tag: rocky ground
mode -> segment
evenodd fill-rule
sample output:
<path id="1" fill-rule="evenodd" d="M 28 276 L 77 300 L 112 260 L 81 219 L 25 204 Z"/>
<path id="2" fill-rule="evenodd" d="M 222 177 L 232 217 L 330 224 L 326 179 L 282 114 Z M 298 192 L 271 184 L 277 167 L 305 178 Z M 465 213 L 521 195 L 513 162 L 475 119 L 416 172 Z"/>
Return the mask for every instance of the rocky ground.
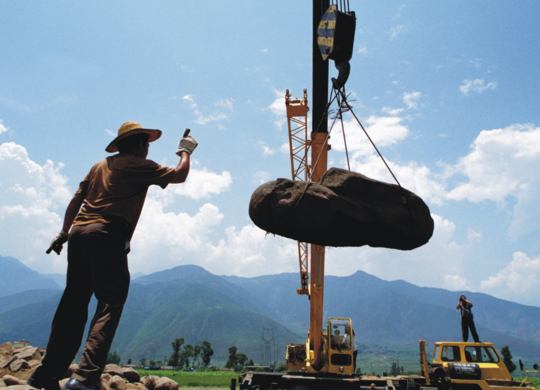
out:
<path id="1" fill-rule="evenodd" d="M 42 357 L 37 348 L 30 346 L 16 350 L 11 343 L 0 344 L 0 388 L 7 387 L 7 390 L 31 390 L 35 388 L 26 385 L 26 381 L 41 363 Z M 179 385 L 174 381 L 165 377 L 160 378 L 156 376 L 141 377 L 133 368 L 122 368 L 116 365 L 107 365 L 101 378 L 101 386 L 102 390 L 179 390 Z M 60 387 L 66 383 L 77 366 L 73 363 L 60 381 Z M 193 389 L 216 390 L 218 389 L 223 390 L 223 388 L 190 388 Z"/>

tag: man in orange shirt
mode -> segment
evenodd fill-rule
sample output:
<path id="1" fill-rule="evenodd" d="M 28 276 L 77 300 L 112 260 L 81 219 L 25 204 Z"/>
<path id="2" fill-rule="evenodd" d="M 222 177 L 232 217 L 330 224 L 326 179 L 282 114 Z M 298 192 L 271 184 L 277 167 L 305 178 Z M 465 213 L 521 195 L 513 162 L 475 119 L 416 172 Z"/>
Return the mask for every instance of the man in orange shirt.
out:
<path id="1" fill-rule="evenodd" d="M 118 135 L 105 150 L 110 153 L 119 152 L 98 162 L 83 180 L 66 210 L 63 227 L 59 235 L 54 238 L 47 253 L 53 250 L 59 255 L 64 243 L 68 241 L 68 264 L 66 288 L 54 317 L 46 354 L 41 365 L 28 380 L 28 385 L 47 390 L 60 390 L 59 382 L 75 357 L 81 343 L 87 318 L 88 305 L 93 294 L 99 303 L 92 321 L 79 366 L 65 386 L 63 390 L 99 390 L 101 386 L 100 380 L 128 293 L 130 280 L 127 257 L 130 250 L 130 241 L 137 224 L 150 185 L 158 185 L 164 189 L 171 183 L 184 183 L 190 171 L 190 155 L 199 144 L 186 132 L 176 153 L 181 158 L 176 168 L 164 167 L 147 158 L 150 143 L 161 137 L 161 130 L 145 129 L 137 122 L 125 122 L 118 131 Z"/>

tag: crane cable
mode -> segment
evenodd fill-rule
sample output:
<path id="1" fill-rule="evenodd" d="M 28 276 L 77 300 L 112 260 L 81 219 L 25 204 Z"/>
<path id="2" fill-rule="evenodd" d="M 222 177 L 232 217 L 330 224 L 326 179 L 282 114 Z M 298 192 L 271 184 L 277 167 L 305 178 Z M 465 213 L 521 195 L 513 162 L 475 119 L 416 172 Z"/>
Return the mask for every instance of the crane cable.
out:
<path id="1" fill-rule="evenodd" d="M 353 116 L 374 148 L 400 189 L 402 196 L 403 203 L 407 206 L 410 221 L 413 232 L 415 231 L 413 221 L 411 208 L 404 189 L 371 138 L 351 107 L 344 92 L 344 86 L 340 89 L 333 88 L 331 94 L 333 96 L 331 100 L 326 106 L 326 110 L 319 123 L 316 129 L 313 133 L 317 134 L 323 121 L 327 118 L 330 107 L 334 101 L 338 100 L 338 110 L 334 118 L 331 126 L 325 138 L 323 145 L 314 165 L 311 169 L 307 170 L 309 178 L 301 195 L 295 203 L 290 212 L 283 217 L 276 225 L 280 225 L 293 213 L 303 198 L 311 182 L 311 173 L 315 168 L 319 161 L 325 146 L 328 142 L 332 130 L 338 117 L 340 118 L 344 140 L 348 169 L 350 172 L 350 168 L 348 152 L 346 144 L 346 137 L 344 129 L 342 113 L 344 103 L 346 106 L 346 110 L 351 112 Z M 299 170 L 304 160 L 307 169 L 307 158 L 311 143 L 307 147 L 299 165 Z"/>

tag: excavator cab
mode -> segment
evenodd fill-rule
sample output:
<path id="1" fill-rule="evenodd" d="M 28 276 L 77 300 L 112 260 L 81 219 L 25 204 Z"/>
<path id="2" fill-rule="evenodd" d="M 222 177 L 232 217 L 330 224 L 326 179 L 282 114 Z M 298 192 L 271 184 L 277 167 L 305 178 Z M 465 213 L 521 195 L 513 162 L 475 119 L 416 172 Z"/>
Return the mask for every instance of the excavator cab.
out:
<path id="1" fill-rule="evenodd" d="M 354 352 L 354 334 L 351 320 L 348 318 L 329 318 L 327 332 L 328 341 L 326 344 L 328 348 L 328 372 L 342 374 L 354 374 L 354 366 L 353 362 Z"/>

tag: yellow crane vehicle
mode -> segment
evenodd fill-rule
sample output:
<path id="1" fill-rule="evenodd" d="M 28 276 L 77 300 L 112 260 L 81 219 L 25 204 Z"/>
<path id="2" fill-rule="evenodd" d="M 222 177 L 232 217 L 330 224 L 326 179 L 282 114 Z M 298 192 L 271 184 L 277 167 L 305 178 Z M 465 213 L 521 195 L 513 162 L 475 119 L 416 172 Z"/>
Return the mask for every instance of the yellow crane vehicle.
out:
<path id="1" fill-rule="evenodd" d="M 424 387 L 431 387 L 439 389 L 462 389 L 467 390 L 471 389 L 484 390 L 506 390 L 526 387 L 533 389 L 528 381 L 528 375 L 530 371 L 526 371 L 520 360 L 521 370 L 527 372 L 527 378 L 523 381 L 514 381 L 501 357 L 492 343 L 484 342 L 471 343 L 465 342 L 435 342 L 432 363 L 428 364 L 425 349 L 425 343 L 420 341 L 420 361 L 423 375 L 426 379 Z M 538 371 L 536 363 L 533 367 Z"/>
<path id="2" fill-rule="evenodd" d="M 350 318 L 329 317 L 324 329 L 323 318 L 325 246 L 298 242 L 298 251 L 300 271 L 300 288 L 296 290 L 298 294 L 308 296 L 310 303 L 310 322 L 308 336 L 304 344 L 291 344 L 286 347 L 286 373 L 248 372 L 239 377 L 240 390 L 267 390 L 271 389 L 298 390 L 417 390 L 425 389 L 454 390 L 507 390 L 530 385 L 514 381 L 492 343 L 439 342 L 435 344 L 433 363 L 428 363 L 424 340 L 420 342 L 420 375 L 390 377 L 366 376 L 356 372 L 355 332 Z M 325 59 L 333 59 L 339 72 L 338 78 L 332 80 L 334 98 L 339 106 L 334 121 L 345 111 L 352 111 L 343 89 L 350 69 L 348 61 L 352 55 L 352 35 L 354 35 L 355 17 L 348 7 L 348 1 L 340 1 L 341 10 L 328 0 L 313 0 L 314 37 L 313 52 L 313 97 L 312 130 L 308 136 L 308 98 L 306 89 L 302 98 L 293 99 L 287 89 L 285 96 L 288 124 L 292 179 L 301 181 L 316 182 L 327 172 L 327 154 L 330 149 L 328 125 L 328 63 Z"/>
<path id="3" fill-rule="evenodd" d="M 345 374 L 339 370 L 339 364 L 333 364 L 332 356 L 340 356 L 333 363 L 346 361 L 344 350 L 335 345 L 328 345 L 328 355 L 330 359 L 327 368 L 317 373 L 309 373 L 299 365 L 299 370 L 282 373 L 272 373 L 250 372 L 240 375 L 240 390 L 261 390 L 272 389 L 295 390 L 517 390 L 521 388 L 536 390 L 528 380 L 528 373 L 533 372 L 538 372 L 538 366 L 534 364 L 535 371 L 526 370 L 520 360 L 521 370 L 526 372 L 527 376 L 523 382 L 514 380 L 493 344 L 485 342 L 474 343 L 460 342 L 435 342 L 432 362 L 428 362 L 425 346 L 425 340 L 420 340 L 420 369 L 421 375 L 400 375 L 393 377 Z M 342 321 L 341 326 L 346 326 L 347 319 L 329 319 L 329 327 Z"/>

